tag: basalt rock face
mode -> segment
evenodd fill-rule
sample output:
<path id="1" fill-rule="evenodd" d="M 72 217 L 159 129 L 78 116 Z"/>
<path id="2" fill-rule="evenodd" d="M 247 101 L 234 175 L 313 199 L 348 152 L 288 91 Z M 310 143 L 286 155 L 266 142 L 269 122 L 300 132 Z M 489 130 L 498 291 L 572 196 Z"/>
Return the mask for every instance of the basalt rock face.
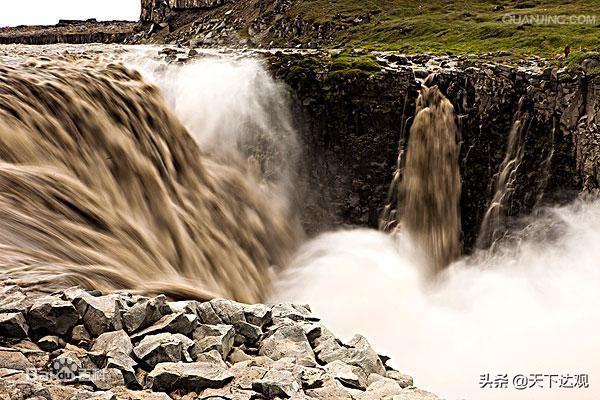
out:
<path id="1" fill-rule="evenodd" d="M 0 301 L 20 299 L 20 306 L 1 308 L 0 317 L 0 398 L 19 399 L 75 400 L 81 399 L 138 400 L 202 399 L 255 400 L 276 398 L 374 400 L 390 399 L 434 400 L 438 397 L 414 387 L 412 378 L 386 366 L 387 358 L 376 353 L 364 337 L 356 335 L 347 345 L 338 340 L 306 306 L 285 304 L 271 305 L 246 305 L 221 299 L 203 303 L 192 301 L 173 302 L 162 296 L 147 298 L 124 293 L 105 295 L 73 288 L 47 295 L 29 292 L 16 285 L 0 286 Z M 111 314 L 111 325 L 101 332 L 94 329 L 99 315 L 105 315 L 109 302 L 119 312 Z"/>
<path id="2" fill-rule="evenodd" d="M 376 57 L 380 68 L 352 66 L 342 69 L 336 67 L 336 62 L 317 55 L 279 54 L 268 59 L 275 75 L 289 84 L 292 89 L 302 121 L 308 187 L 311 198 L 305 214 L 309 229 L 314 232 L 340 224 L 377 226 L 397 164 L 399 149 L 404 149 L 412 119 L 420 81 L 432 73 L 429 84 L 436 84 L 454 105 L 460 133 L 460 166 L 462 181 L 461 209 L 464 247 L 467 252 L 473 249 L 484 216 L 494 195 L 496 180 L 508 146 L 509 133 L 517 115 L 526 116 L 527 124 L 520 143 L 524 156 L 515 169 L 511 188 L 505 196 L 505 212 L 510 219 L 526 215 L 541 206 L 569 201 L 583 192 L 596 191 L 598 184 L 599 131 L 598 127 L 600 78 L 598 74 L 539 67 L 535 64 L 511 67 L 492 63 L 473 63 L 464 58 L 416 56 L 408 58 L 383 52 Z"/>

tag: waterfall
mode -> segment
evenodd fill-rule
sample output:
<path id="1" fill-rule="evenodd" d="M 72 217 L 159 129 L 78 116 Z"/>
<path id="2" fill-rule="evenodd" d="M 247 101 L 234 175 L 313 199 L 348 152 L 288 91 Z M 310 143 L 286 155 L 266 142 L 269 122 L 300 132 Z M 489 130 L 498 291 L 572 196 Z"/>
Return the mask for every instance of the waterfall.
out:
<path id="1" fill-rule="evenodd" d="M 520 98 L 518 105 L 518 109 L 513 122 L 509 135 L 505 157 L 501 164 L 499 172 L 496 177 L 493 197 L 483 219 L 477 241 L 477 248 L 484 249 L 494 245 L 507 231 L 507 209 L 511 196 L 514 191 L 514 185 L 519 167 L 523 158 L 524 152 L 524 141 L 527 134 L 530 121 L 529 115 L 524 112 L 524 98 Z"/>
<path id="2" fill-rule="evenodd" d="M 260 301 L 269 292 L 271 276 L 276 268 L 285 266 L 300 237 L 300 230 L 287 202 L 273 186 L 282 180 L 281 175 L 266 180 L 259 168 L 240 153 L 218 151 L 204 143 L 202 149 L 187 130 L 167 107 L 158 88 L 145 82 L 140 74 L 119 64 L 107 63 L 93 57 L 75 59 L 67 55 L 53 57 L 52 61 L 19 57 L 0 66 L 0 263 L 3 267 L 2 279 L 18 280 L 20 284 L 46 290 L 76 284 L 105 291 L 122 289 L 204 299 L 219 296 L 250 302 Z M 213 102 L 209 112 L 196 103 L 196 113 L 229 113 L 229 120 L 237 120 L 231 110 L 221 110 L 223 103 Z M 286 156 L 270 152 L 273 162 Z M 223 135 L 211 137 L 214 143 L 224 139 Z"/>
<path id="3" fill-rule="evenodd" d="M 416 114 L 411 128 L 402 178 L 398 183 L 399 172 L 397 172 L 392 186 L 398 185 L 398 211 L 399 223 L 395 230 L 406 230 L 428 259 L 429 269 L 433 272 L 439 272 L 459 257 L 461 252 L 460 235 L 461 230 L 460 217 L 460 200 L 461 186 L 458 159 L 457 131 L 453 106 L 443 95 L 437 87 L 422 87 L 416 105 Z"/>

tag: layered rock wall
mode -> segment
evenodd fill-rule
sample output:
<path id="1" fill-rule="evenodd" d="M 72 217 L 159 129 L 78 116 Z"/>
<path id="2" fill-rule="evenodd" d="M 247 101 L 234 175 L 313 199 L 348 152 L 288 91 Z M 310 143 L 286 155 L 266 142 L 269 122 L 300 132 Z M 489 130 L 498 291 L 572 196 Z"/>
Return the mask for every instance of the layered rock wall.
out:
<path id="1" fill-rule="evenodd" d="M 496 178 L 507 149 L 509 136 L 520 102 L 529 122 L 521 144 L 525 154 L 515 173 L 514 186 L 507 198 L 506 211 L 509 217 L 523 217 L 542 205 L 563 203 L 574 199 L 583 191 L 596 190 L 598 183 L 598 158 L 600 154 L 598 124 L 600 78 L 598 74 L 537 67 L 511 67 L 499 64 L 472 63 L 460 58 L 417 56 L 408 58 L 382 53 L 377 61 L 382 69 L 351 67 L 341 70 L 323 57 L 280 55 L 270 58 L 270 64 L 276 76 L 289 84 L 297 101 L 306 149 L 305 155 L 309 198 L 305 219 L 312 232 L 344 224 L 376 227 L 384 206 L 397 161 L 400 140 L 407 140 L 421 79 L 435 71 L 434 81 L 454 104 L 461 135 L 461 155 L 463 243 L 467 252 L 473 248 L 484 215 L 494 194 Z"/>

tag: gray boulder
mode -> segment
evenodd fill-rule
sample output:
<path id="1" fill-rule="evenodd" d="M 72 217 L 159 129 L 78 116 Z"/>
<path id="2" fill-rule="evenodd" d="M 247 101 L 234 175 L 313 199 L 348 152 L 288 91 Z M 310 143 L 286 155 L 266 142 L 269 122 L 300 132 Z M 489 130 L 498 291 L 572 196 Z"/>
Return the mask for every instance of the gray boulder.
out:
<path id="1" fill-rule="evenodd" d="M 259 348 L 259 354 L 270 358 L 276 360 L 287 357 L 293 358 L 300 365 L 312 367 L 316 365 L 315 356 L 302 327 L 292 324 L 281 326 L 278 328 L 262 341 Z"/>
<path id="2" fill-rule="evenodd" d="M 29 327 L 23 314 L 19 312 L 12 312 L 10 313 L 0 313 L 0 336 L 18 338 L 23 338 L 27 337 Z"/>
<path id="3" fill-rule="evenodd" d="M 223 359 L 226 359 L 232 348 L 234 343 L 235 333 L 233 326 L 229 325 L 200 325 L 194 330 L 193 337 L 195 344 L 193 350 L 193 357 L 196 358 L 199 354 L 213 350 L 217 350 L 221 355 Z"/>
<path id="4" fill-rule="evenodd" d="M 188 350 L 195 344 L 192 340 L 181 334 L 161 333 L 160 334 L 147 336 L 132 350 L 136 357 L 142 360 L 151 367 L 153 367 L 160 363 L 168 362 L 173 363 L 181 361 L 192 361 Z"/>
<path id="5" fill-rule="evenodd" d="M 180 389 L 198 392 L 208 388 L 219 388 L 224 386 L 233 380 L 233 375 L 229 372 L 221 367 L 212 363 L 200 362 L 188 363 L 179 362 L 175 363 L 160 363 L 147 375 L 147 385 L 154 390 L 159 391 L 172 391 L 176 389 Z"/>
<path id="6" fill-rule="evenodd" d="M 79 314 L 71 302 L 66 301 L 54 296 L 49 296 L 38 299 L 33 304 L 27 316 L 28 322 L 30 327 L 35 330 L 40 329 L 44 329 L 51 333 L 62 335 L 66 334 L 70 329 L 74 327 L 79 318 Z"/>

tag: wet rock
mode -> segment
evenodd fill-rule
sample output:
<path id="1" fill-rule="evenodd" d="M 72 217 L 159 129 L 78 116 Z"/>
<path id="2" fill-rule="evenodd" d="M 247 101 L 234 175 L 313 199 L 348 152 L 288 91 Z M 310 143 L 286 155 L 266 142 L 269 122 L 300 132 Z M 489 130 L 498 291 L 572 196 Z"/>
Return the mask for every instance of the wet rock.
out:
<path id="1" fill-rule="evenodd" d="M 161 333 L 159 334 L 146 336 L 133 350 L 136 357 L 142 360 L 151 367 L 153 367 L 160 363 L 168 362 L 173 363 L 181 361 L 192 361 L 188 350 L 195 344 L 192 340 L 181 334 Z"/>
<path id="2" fill-rule="evenodd" d="M 300 391 L 301 386 L 292 373 L 288 371 L 271 370 L 267 372 L 265 376 L 252 384 L 252 388 L 256 391 L 262 394 L 268 398 L 273 398 L 277 397 L 282 398 L 289 398 L 296 394 Z"/>
<path id="3" fill-rule="evenodd" d="M 294 358 L 299 365 L 309 366 L 315 366 L 316 364 L 314 353 L 302 328 L 297 325 L 285 325 L 278 328 L 260 343 L 259 354 L 270 358 L 276 360 L 286 357 Z"/>
<path id="4" fill-rule="evenodd" d="M 79 319 L 79 314 L 71 302 L 63 300 L 54 296 L 48 296 L 35 301 L 30 310 L 27 316 L 29 326 L 33 329 L 44 329 L 51 333 L 62 335 L 66 334 L 71 328 L 73 328 Z"/>
<path id="5" fill-rule="evenodd" d="M 217 350 L 221 355 L 223 359 L 226 359 L 234 344 L 235 332 L 234 328 L 230 325 L 199 325 L 193 333 L 193 337 L 195 344 L 193 350 L 193 355 L 195 358 L 199 354 L 213 350 Z"/>
<path id="6" fill-rule="evenodd" d="M 18 312 L 19 313 L 10 312 L 12 313 L 0 313 L 0 336 L 18 338 L 23 338 L 27 337 L 29 327 L 22 313 Z"/>
<path id="7" fill-rule="evenodd" d="M 163 363 L 159 364 L 148 374 L 147 381 L 147 385 L 153 389 L 159 391 L 169 391 L 175 389 L 181 389 L 197 392 L 209 388 L 221 388 L 233 379 L 233 375 L 226 370 L 214 364 L 203 362 L 185 363 L 179 362 L 177 363 Z"/>

